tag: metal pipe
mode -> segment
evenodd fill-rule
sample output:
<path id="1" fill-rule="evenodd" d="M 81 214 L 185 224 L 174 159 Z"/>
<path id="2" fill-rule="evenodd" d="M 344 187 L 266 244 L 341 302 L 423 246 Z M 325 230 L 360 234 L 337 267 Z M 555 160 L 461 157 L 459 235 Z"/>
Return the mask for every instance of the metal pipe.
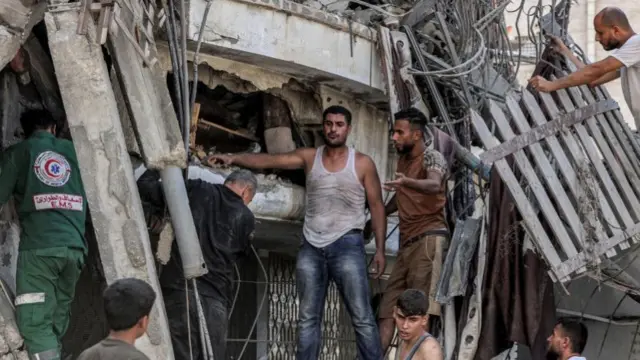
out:
<path id="1" fill-rule="evenodd" d="M 603 317 L 587 314 L 577 311 L 563 309 L 557 308 L 556 312 L 563 314 L 572 316 L 581 317 L 585 319 L 606 323 L 610 323 L 611 325 L 622 326 L 637 326 L 639 321 L 629 322 L 620 322 L 613 320 L 608 319 Z"/>
<path id="2" fill-rule="evenodd" d="M 188 14 L 187 14 L 184 0 L 180 0 L 181 30 L 181 50 L 183 62 L 182 67 L 183 98 L 182 96 L 184 116 L 183 121 L 183 139 L 187 156 L 187 164 L 189 157 L 189 126 L 191 115 L 191 109 L 189 105 L 188 73 L 187 56 L 187 24 Z M 186 180 L 188 176 L 187 172 L 188 168 L 186 169 L 184 179 Z"/>
<path id="3" fill-rule="evenodd" d="M 184 179 L 180 168 L 172 166 L 159 171 L 162 181 L 162 186 L 171 218 L 182 262 L 185 279 L 190 279 L 198 277 L 208 272 L 204 261 L 191 210 L 189 206 L 188 198 Z"/>
<path id="4" fill-rule="evenodd" d="M 213 350 L 212 347 L 210 334 L 208 329 L 200 296 L 197 287 L 197 283 L 196 279 L 193 279 L 194 296 L 195 296 L 197 310 L 200 327 L 200 332 L 203 350 L 203 353 L 208 360 L 214 360 Z"/>
<path id="5" fill-rule="evenodd" d="M 173 15 L 172 9 L 170 10 L 167 0 L 163 0 L 162 3 L 163 8 L 168 18 L 165 22 L 172 66 L 173 78 L 173 85 L 175 94 L 178 118 L 182 122 L 182 118 L 183 114 L 181 98 L 182 98 L 181 79 L 179 69 L 180 69 L 178 56 L 176 48 L 176 42 L 174 28 L 175 23 L 172 21 Z"/>
<path id="6" fill-rule="evenodd" d="M 193 58 L 193 81 L 191 95 L 190 104 L 190 108 L 193 109 L 195 103 L 197 90 L 198 76 L 199 54 L 203 38 L 204 30 L 208 16 L 213 0 L 207 0 L 207 4 L 204 13 L 202 22 L 200 26 L 196 48 Z"/>

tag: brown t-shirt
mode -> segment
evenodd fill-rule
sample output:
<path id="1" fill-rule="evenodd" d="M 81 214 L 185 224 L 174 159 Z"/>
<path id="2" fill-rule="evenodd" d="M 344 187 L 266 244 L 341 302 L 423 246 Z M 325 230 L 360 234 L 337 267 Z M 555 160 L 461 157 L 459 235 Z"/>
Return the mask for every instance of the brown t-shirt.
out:
<path id="1" fill-rule="evenodd" d="M 79 360 L 150 360 L 147 356 L 132 345 L 123 341 L 109 338 L 108 338 L 101 341 L 101 342 L 82 352 L 78 359 Z"/>
<path id="2" fill-rule="evenodd" d="M 437 230 L 446 229 L 444 210 L 446 199 L 445 187 L 448 170 L 448 165 L 443 155 L 436 150 L 427 148 L 423 155 L 412 158 L 410 154 L 404 154 L 398 159 L 397 172 L 402 173 L 407 177 L 417 179 L 426 179 L 428 172 L 439 172 L 443 177 L 441 191 L 436 194 L 425 194 L 407 187 L 400 187 L 396 192 L 396 201 L 399 214 L 400 246 L 410 239 L 431 230 Z"/>

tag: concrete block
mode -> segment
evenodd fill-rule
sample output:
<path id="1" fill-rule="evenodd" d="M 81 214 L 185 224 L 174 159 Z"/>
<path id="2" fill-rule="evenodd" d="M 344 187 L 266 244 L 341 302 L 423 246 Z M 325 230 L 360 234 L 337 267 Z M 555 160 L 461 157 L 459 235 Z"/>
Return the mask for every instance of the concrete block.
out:
<path id="1" fill-rule="evenodd" d="M 77 35 L 78 13 L 73 11 L 55 13 L 46 13 L 45 20 L 51 52 L 61 94 L 78 159 L 94 226 L 99 250 L 107 284 L 124 277 L 134 277 L 149 282 L 158 295 L 151 317 L 150 325 L 146 335 L 137 341 L 137 347 L 152 359 L 174 359 L 165 311 L 138 192 L 133 176 L 132 167 L 127 151 L 114 94 L 100 45 L 96 43 L 94 26 L 91 21 L 86 35 Z"/>

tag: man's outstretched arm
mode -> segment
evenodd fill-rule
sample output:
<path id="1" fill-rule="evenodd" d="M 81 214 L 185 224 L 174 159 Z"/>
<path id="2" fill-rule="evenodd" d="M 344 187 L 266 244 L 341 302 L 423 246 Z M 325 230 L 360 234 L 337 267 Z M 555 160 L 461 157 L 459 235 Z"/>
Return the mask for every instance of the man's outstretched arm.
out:
<path id="1" fill-rule="evenodd" d="M 575 86 L 604 83 L 603 80 L 611 81 L 620 68 L 624 66 L 623 62 L 612 56 L 610 56 L 605 59 L 589 65 L 587 65 L 567 76 L 553 81 L 549 81 L 540 76 L 536 76 L 529 80 L 529 84 L 535 89 L 542 92 L 550 92 Z"/>
<path id="2" fill-rule="evenodd" d="M 208 158 L 207 162 L 211 165 L 217 162 L 229 165 L 235 165 L 247 168 L 256 169 L 298 169 L 305 168 L 306 160 L 315 153 L 316 149 L 307 148 L 303 148 L 282 154 L 266 154 L 262 153 L 258 154 L 219 154 L 214 155 Z"/>

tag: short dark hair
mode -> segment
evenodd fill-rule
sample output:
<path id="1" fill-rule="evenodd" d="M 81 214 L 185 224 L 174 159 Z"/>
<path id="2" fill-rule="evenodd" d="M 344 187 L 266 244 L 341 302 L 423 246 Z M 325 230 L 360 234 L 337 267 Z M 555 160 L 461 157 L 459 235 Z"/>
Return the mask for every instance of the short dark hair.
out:
<path id="1" fill-rule="evenodd" d="M 427 119 L 425 115 L 419 110 L 413 107 L 400 111 L 394 114 L 395 121 L 404 120 L 409 122 L 414 129 L 423 129 L 427 124 Z"/>
<path id="2" fill-rule="evenodd" d="M 20 123 L 26 137 L 30 136 L 37 130 L 45 130 L 57 124 L 51 113 L 45 110 L 37 109 L 30 109 L 25 111 L 21 114 Z"/>
<path id="3" fill-rule="evenodd" d="M 585 325 L 581 322 L 567 318 L 562 318 L 557 321 L 556 326 L 561 326 L 563 334 L 571 340 L 572 351 L 581 354 L 584 350 L 588 337 L 588 331 Z"/>
<path id="4" fill-rule="evenodd" d="M 407 317 L 412 316 L 423 316 L 427 314 L 427 298 L 424 292 L 420 290 L 414 289 L 407 289 L 401 294 L 397 300 L 396 305 L 399 310 L 402 311 L 402 314 Z"/>
<path id="5" fill-rule="evenodd" d="M 326 120 L 327 115 L 330 114 L 339 114 L 344 116 L 346 121 L 348 125 L 351 125 L 352 121 L 352 115 L 350 111 L 344 107 L 342 106 L 337 105 L 333 105 L 324 110 L 323 115 L 323 120 Z"/>
<path id="6" fill-rule="evenodd" d="M 149 315 L 156 299 L 156 295 L 152 287 L 144 281 L 133 278 L 119 279 L 106 288 L 103 294 L 105 314 L 110 330 L 115 331 L 121 331 L 130 329 L 136 325 L 142 318 Z"/>
<path id="7" fill-rule="evenodd" d="M 624 29 L 631 29 L 631 26 L 627 17 L 625 13 L 620 8 L 616 7 L 606 7 L 600 11 L 598 15 L 601 17 L 602 24 L 609 27 L 617 26 Z"/>

